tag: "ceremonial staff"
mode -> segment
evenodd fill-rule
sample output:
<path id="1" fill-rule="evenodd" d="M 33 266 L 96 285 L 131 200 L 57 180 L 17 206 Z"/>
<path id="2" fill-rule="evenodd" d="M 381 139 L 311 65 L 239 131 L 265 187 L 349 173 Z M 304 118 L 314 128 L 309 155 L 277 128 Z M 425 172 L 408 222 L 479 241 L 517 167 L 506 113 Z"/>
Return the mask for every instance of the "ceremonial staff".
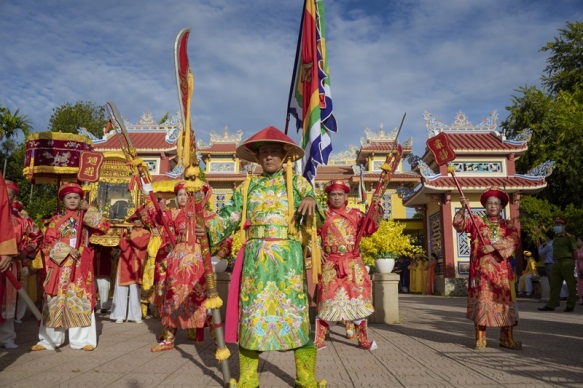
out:
<path id="1" fill-rule="evenodd" d="M 376 211 L 376 205 L 373 200 L 385 192 L 393 174 L 399 164 L 402 154 L 402 147 L 398 145 L 398 137 L 402 128 L 406 116 L 406 112 L 403 116 L 390 152 L 387 155 L 385 162 L 381 167 L 381 174 L 372 198 L 371 204 L 368 209 L 361 227 L 357 234 L 355 241 L 355 250 L 359 250 L 359 244 L 367 224 L 368 224 Z"/>
<path id="2" fill-rule="evenodd" d="M 194 78 L 189 65 L 187 46 L 190 28 L 184 28 L 178 33 L 175 43 L 175 64 L 178 93 L 183 124 L 179 140 L 178 150 L 182 152 L 179 156 L 179 162 L 184 166 L 185 188 L 189 195 L 186 210 L 190 222 L 195 222 L 200 228 L 205 230 L 204 235 L 198 239 L 200 244 L 207 290 L 207 296 L 204 306 L 212 311 L 213 324 L 215 329 L 217 348 L 215 355 L 221 366 L 225 386 L 228 386 L 230 379 L 230 371 L 228 361 L 231 353 L 226 346 L 221 316 L 219 310 L 223 303 L 217 292 L 214 272 L 212 266 L 209 244 L 204 220 L 203 211 L 205 194 L 203 190 L 203 183 L 199 176 L 201 172 L 196 152 L 195 139 L 191 127 L 190 107 L 192 94 L 194 89 Z M 194 213 L 194 219 L 189 215 Z"/>
<path id="3" fill-rule="evenodd" d="M 127 146 L 124 145 L 118 134 L 122 149 L 128 163 L 132 168 L 133 172 L 137 170 L 138 176 L 137 183 L 142 191 L 145 184 L 151 184 L 151 180 L 149 175 L 144 167 L 144 161 L 136 156 L 137 152 L 133 145 L 122 118 L 116 106 L 112 101 L 108 101 L 106 104 L 110 117 L 110 121 L 114 124 L 114 130 L 117 134 L 117 128 L 119 128 L 126 142 Z M 176 246 L 176 237 L 169 227 L 165 215 L 160 206 L 152 190 L 148 194 L 154 206 L 162 221 L 163 227 L 173 247 Z"/>
<path id="4" fill-rule="evenodd" d="M 456 157 L 456 153 L 450 145 L 446 133 L 440 132 L 439 134 L 427 140 L 426 145 L 432 153 L 437 165 L 440 166 L 446 164 L 447 166 L 447 170 L 451 175 L 456 186 L 459 194 L 462 199 L 466 199 L 464 194 L 455 174 L 455 167 L 450 165 L 449 162 L 453 161 Z M 483 245 L 486 245 L 483 237 L 480 233 L 470 207 L 468 203 L 465 203 L 465 208 L 469 215 L 471 221 Z"/>

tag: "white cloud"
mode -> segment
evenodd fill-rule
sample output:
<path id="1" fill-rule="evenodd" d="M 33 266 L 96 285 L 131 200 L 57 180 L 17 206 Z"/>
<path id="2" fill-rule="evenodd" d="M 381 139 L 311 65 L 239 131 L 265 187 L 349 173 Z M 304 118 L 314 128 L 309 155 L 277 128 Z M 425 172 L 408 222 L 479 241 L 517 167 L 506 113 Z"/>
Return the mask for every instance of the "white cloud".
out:
<path id="1" fill-rule="evenodd" d="M 174 38 L 180 29 L 190 26 L 189 55 L 195 78 L 195 89 L 192 106 L 193 124 L 200 139 L 207 142 L 210 129 L 220 130 L 227 124 L 232 130 L 243 129 L 246 137 L 271 123 L 283 129 L 302 1 L 202 1 L 80 2 L 69 0 L 48 2 L 3 0 L 0 5 L 3 21 L 0 25 L 0 104 L 27 114 L 38 131 L 45 130 L 53 109 L 67 102 L 93 101 L 99 104 L 114 100 L 124 116 L 135 123 L 148 108 L 158 118 L 178 111 L 173 55 Z M 544 69 L 546 56 L 538 50 L 556 36 L 567 20 L 581 20 L 583 13 L 578 0 L 564 0 L 560 2 L 488 0 L 398 1 L 374 0 L 362 1 L 339 0 L 325 2 L 332 95 L 340 132 L 333 139 L 334 147 L 341 152 L 349 144 L 358 144 L 366 126 L 376 130 L 382 121 L 386 129 L 398 125 L 404 111 L 408 113 L 401 139 L 414 136 L 414 152 L 421 153 L 426 139 L 422 114 L 426 109 L 447 124 L 459 110 L 463 110 L 475 124 L 496 109 L 503 120 L 514 90 L 523 85 L 537 85 Z"/>

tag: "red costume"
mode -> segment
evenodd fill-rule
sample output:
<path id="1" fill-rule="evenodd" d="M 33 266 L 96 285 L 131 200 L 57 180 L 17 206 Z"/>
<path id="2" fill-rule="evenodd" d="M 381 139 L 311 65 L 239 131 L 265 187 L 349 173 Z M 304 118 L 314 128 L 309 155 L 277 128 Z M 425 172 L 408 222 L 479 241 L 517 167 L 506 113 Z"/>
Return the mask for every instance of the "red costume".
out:
<path id="1" fill-rule="evenodd" d="M 321 349 L 324 345 L 324 338 L 327 330 L 328 322 L 343 321 L 358 321 L 357 334 L 362 347 L 369 349 L 373 345 L 366 337 L 366 318 L 374 312 L 372 301 L 372 287 L 370 277 L 355 244 L 356 237 L 360 229 L 365 228 L 363 236 L 370 236 L 378 229 L 381 219 L 382 211 L 375 212 L 376 216 L 367 225 L 363 225 L 366 216 L 359 209 L 347 209 L 346 202 L 342 208 L 335 208 L 330 205 L 326 214 L 326 218 L 320 230 L 322 244 L 325 260 L 318 286 L 318 318 L 316 324 L 316 337 L 315 344 Z M 350 189 L 343 181 L 332 181 L 326 188 L 326 193 L 333 191 L 343 191 L 347 194 Z"/>
<path id="2" fill-rule="evenodd" d="M 119 247 L 121 252 L 118 268 L 118 285 L 125 286 L 132 284 L 142 284 L 143 268 L 147 254 L 146 250 L 150 237 L 150 232 L 143 228 L 134 227 L 131 233 L 125 238 L 120 239 Z"/>

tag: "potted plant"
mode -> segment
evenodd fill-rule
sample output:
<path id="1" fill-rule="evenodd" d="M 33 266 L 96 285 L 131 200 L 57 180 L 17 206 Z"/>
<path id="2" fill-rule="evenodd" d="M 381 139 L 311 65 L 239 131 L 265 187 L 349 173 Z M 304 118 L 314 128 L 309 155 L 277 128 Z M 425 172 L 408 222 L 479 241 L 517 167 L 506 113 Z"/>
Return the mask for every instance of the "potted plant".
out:
<path id="1" fill-rule="evenodd" d="M 376 272 L 392 272 L 395 263 L 395 259 L 401 256 L 412 257 L 418 254 L 422 254 L 422 249 L 413 245 L 410 236 L 403 234 L 405 225 L 390 219 L 381 222 L 378 230 L 372 236 L 363 238 L 360 244 L 361 255 L 366 266 L 374 266 Z"/>

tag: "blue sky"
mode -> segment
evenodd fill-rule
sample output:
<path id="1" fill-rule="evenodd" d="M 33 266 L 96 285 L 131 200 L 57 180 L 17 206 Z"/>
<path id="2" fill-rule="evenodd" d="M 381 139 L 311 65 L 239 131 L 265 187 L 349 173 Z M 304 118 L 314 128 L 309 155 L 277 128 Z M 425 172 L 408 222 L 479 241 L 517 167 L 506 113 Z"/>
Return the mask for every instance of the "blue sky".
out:
<path id="1" fill-rule="evenodd" d="M 268 125 L 284 128 L 288 94 L 303 1 L 297 0 L 80 1 L 66 0 L 0 0 L 0 104 L 29 116 L 35 131 L 45 131 L 54 109 L 68 102 L 87 101 L 103 104 L 109 99 L 115 102 L 123 116 L 134 124 L 147 109 L 159 120 L 166 112 L 174 114 L 178 109 L 173 53 L 176 34 L 184 27 L 192 27 L 188 48 L 195 84 L 192 106 L 193 124 L 197 138 L 208 144 L 210 129 L 221 132 L 226 125 L 232 132 L 241 129 L 245 138 Z M 414 138 L 414 152 L 421 153 L 427 138 L 422 112 L 427 111 L 448 125 L 461 109 L 475 125 L 496 109 L 501 122 L 507 115 L 506 109 L 519 86 L 538 85 L 548 56 L 539 49 L 559 34 L 566 21 L 583 20 L 581 0 L 325 0 L 332 97 L 339 131 L 333 139 L 335 151 L 344 151 L 349 144 L 358 145 L 366 127 L 377 130 L 382 122 L 386 130 L 398 125 L 404 112 L 408 114 L 400 139 Z M 299 134 L 291 135 L 298 142 Z"/>

